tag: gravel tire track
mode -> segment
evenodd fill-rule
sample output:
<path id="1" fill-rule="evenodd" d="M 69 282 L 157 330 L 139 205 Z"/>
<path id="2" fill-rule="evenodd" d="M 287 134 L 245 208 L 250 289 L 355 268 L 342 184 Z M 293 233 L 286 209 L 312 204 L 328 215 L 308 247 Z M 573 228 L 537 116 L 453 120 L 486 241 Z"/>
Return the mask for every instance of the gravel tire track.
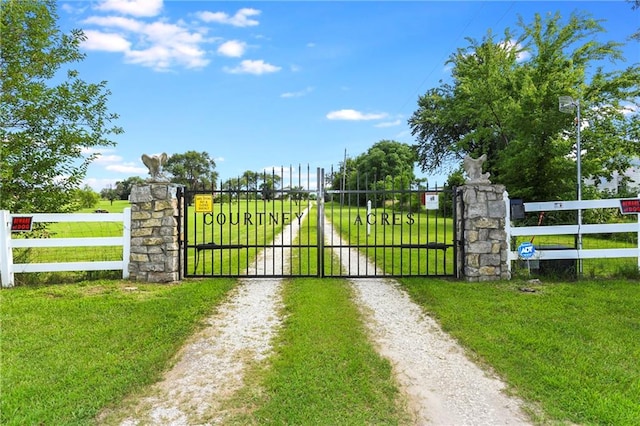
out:
<path id="1" fill-rule="evenodd" d="M 522 410 L 522 402 L 505 394 L 506 385 L 497 378 L 485 372 L 467 358 L 463 350 L 450 336 L 443 332 L 438 323 L 415 304 L 397 282 L 383 278 L 360 279 L 349 279 L 356 293 L 356 301 L 364 315 L 370 335 L 384 357 L 390 361 L 397 379 L 408 398 L 410 411 L 417 425 L 524 425 L 531 424 Z M 339 248 L 333 250 L 341 260 L 345 270 L 374 272 L 377 268 L 355 249 Z M 333 244 L 344 243 L 329 221 L 325 219 L 325 230 L 328 238 L 332 238 Z"/>
<path id="2" fill-rule="evenodd" d="M 130 416 L 122 422 L 120 426 L 154 425 L 179 426 L 223 423 L 224 415 L 220 410 L 220 404 L 242 386 L 244 373 L 248 364 L 266 359 L 272 348 L 271 343 L 281 324 L 280 312 L 282 305 L 281 289 L 283 280 L 276 278 L 260 278 L 256 279 L 242 279 L 239 284 L 230 294 L 226 302 L 219 306 L 216 313 L 206 320 L 206 327 L 193 335 L 178 353 L 176 364 L 165 375 L 163 379 L 152 387 L 150 395 L 139 400 Z M 270 275 L 283 275 L 288 267 L 289 249 L 266 248 L 258 257 L 250 269 L 252 273 Z M 295 221 L 285 227 L 275 239 L 274 246 L 289 245 L 299 231 L 299 222 Z"/>
<path id="3" fill-rule="evenodd" d="M 385 278 L 349 279 L 355 293 L 355 301 L 366 319 L 368 331 L 380 354 L 390 361 L 397 380 L 407 397 L 409 408 L 416 425 L 520 425 L 531 424 L 522 410 L 522 402 L 505 394 L 505 385 L 497 378 L 483 371 L 466 357 L 462 348 L 440 328 L 436 321 L 424 313 L 394 281 Z M 242 387 L 245 369 L 251 363 L 263 360 L 271 353 L 271 341 L 281 326 L 281 278 L 243 279 L 213 315 L 206 320 L 206 327 L 193 335 L 178 353 L 174 367 L 143 397 L 136 401 L 121 426 L 155 425 L 185 426 L 190 425 L 208 425 L 224 423 L 225 413 L 221 411 L 221 403 Z M 287 268 L 288 249 L 265 249 L 255 262 L 255 270 L 271 274 L 283 274 L 281 267 Z M 334 249 L 343 261 L 345 269 L 374 271 L 375 267 L 354 249 Z M 275 245 L 291 243 L 300 228 L 297 223 L 291 223 L 276 239 Z M 325 218 L 325 229 L 334 242 L 342 240 Z"/>

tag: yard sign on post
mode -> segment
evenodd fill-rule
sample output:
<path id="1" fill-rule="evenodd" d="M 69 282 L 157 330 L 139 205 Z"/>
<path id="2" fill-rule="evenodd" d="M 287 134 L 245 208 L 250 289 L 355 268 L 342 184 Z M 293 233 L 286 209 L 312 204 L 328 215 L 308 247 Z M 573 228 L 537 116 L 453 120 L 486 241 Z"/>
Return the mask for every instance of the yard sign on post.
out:
<path id="1" fill-rule="evenodd" d="M 530 242 L 522 242 L 518 247 L 518 253 L 521 258 L 526 260 L 527 262 L 527 266 L 530 274 L 530 259 L 534 256 L 535 252 L 535 248 L 533 244 Z"/>

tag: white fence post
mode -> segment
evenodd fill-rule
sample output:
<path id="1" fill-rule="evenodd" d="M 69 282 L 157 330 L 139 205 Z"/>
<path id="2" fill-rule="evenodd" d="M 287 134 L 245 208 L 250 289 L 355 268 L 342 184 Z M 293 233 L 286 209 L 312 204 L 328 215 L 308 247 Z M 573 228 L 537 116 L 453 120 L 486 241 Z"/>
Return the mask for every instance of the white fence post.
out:
<path id="1" fill-rule="evenodd" d="M 505 203 L 505 223 L 506 243 L 507 257 L 508 255 L 507 264 L 507 269 L 510 274 L 512 269 L 510 257 L 511 249 L 511 209 L 509 196 L 508 191 L 505 190 L 503 193 L 503 199 Z"/>
<path id="2" fill-rule="evenodd" d="M 11 241 L 11 233 L 10 229 L 11 223 L 11 216 L 9 211 L 3 210 L 0 213 L 0 240 L 1 244 L 0 249 L 0 267 L 1 283 L 2 287 L 14 287 L 13 259 Z"/>
<path id="3" fill-rule="evenodd" d="M 123 210 L 123 268 L 122 275 L 123 279 L 129 279 L 129 267 L 131 247 L 131 208 L 129 207 Z"/>

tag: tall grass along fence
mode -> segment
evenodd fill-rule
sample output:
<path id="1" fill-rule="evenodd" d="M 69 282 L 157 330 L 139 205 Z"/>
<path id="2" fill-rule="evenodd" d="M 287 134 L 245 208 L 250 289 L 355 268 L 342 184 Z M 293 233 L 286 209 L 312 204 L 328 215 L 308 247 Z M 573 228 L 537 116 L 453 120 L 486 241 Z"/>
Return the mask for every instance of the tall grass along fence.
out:
<path id="1" fill-rule="evenodd" d="M 131 209 L 127 208 L 121 213 L 58 213 L 12 214 L 7 211 L 0 211 L 0 239 L 2 243 L 0 249 L 0 271 L 2 287 L 14 287 L 14 274 L 19 273 L 78 271 L 122 270 L 122 278 L 128 278 L 128 268 L 130 253 L 131 227 Z M 39 232 L 28 232 L 32 227 Z"/>
<path id="2" fill-rule="evenodd" d="M 583 213 L 595 209 L 618 209 L 621 214 L 613 221 L 613 215 L 604 215 L 609 218 L 608 223 L 599 223 L 583 224 L 579 218 L 576 224 L 566 224 L 544 225 L 539 221 L 537 226 L 512 226 L 510 217 L 506 217 L 510 261 L 528 261 L 530 269 L 547 268 L 551 271 L 554 266 L 561 271 L 582 273 L 582 260 L 625 258 L 636 258 L 636 262 L 629 262 L 629 266 L 637 266 L 636 274 L 640 268 L 640 194 L 638 199 L 612 199 L 523 203 L 524 212 L 537 212 L 543 219 L 544 213 L 580 210 L 580 214 L 575 216 L 581 218 Z M 505 197 L 507 204 L 507 215 L 511 216 L 510 201 Z"/>

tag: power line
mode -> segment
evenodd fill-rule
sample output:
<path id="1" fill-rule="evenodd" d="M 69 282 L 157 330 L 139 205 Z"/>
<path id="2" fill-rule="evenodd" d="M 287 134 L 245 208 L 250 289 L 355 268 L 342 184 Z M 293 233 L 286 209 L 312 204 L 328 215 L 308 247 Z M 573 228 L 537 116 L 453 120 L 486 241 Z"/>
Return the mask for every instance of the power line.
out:
<path id="1" fill-rule="evenodd" d="M 480 8 L 478 12 L 473 14 L 471 18 L 467 23 L 461 30 L 448 50 L 449 52 L 455 48 L 453 44 L 457 45 L 459 41 L 463 38 L 463 35 L 475 20 L 478 15 L 480 10 L 485 6 L 486 2 L 483 1 Z M 426 76 L 418 86 L 416 90 L 403 103 L 399 111 L 402 111 L 410 100 L 416 96 L 416 94 L 420 95 L 420 89 L 437 69 L 441 66 L 438 62 Z M 495 22 L 494 26 L 497 26 L 512 9 L 516 2 L 512 1 L 509 6 L 499 19 Z M 443 62 L 448 57 L 450 53 L 443 57 Z"/>

